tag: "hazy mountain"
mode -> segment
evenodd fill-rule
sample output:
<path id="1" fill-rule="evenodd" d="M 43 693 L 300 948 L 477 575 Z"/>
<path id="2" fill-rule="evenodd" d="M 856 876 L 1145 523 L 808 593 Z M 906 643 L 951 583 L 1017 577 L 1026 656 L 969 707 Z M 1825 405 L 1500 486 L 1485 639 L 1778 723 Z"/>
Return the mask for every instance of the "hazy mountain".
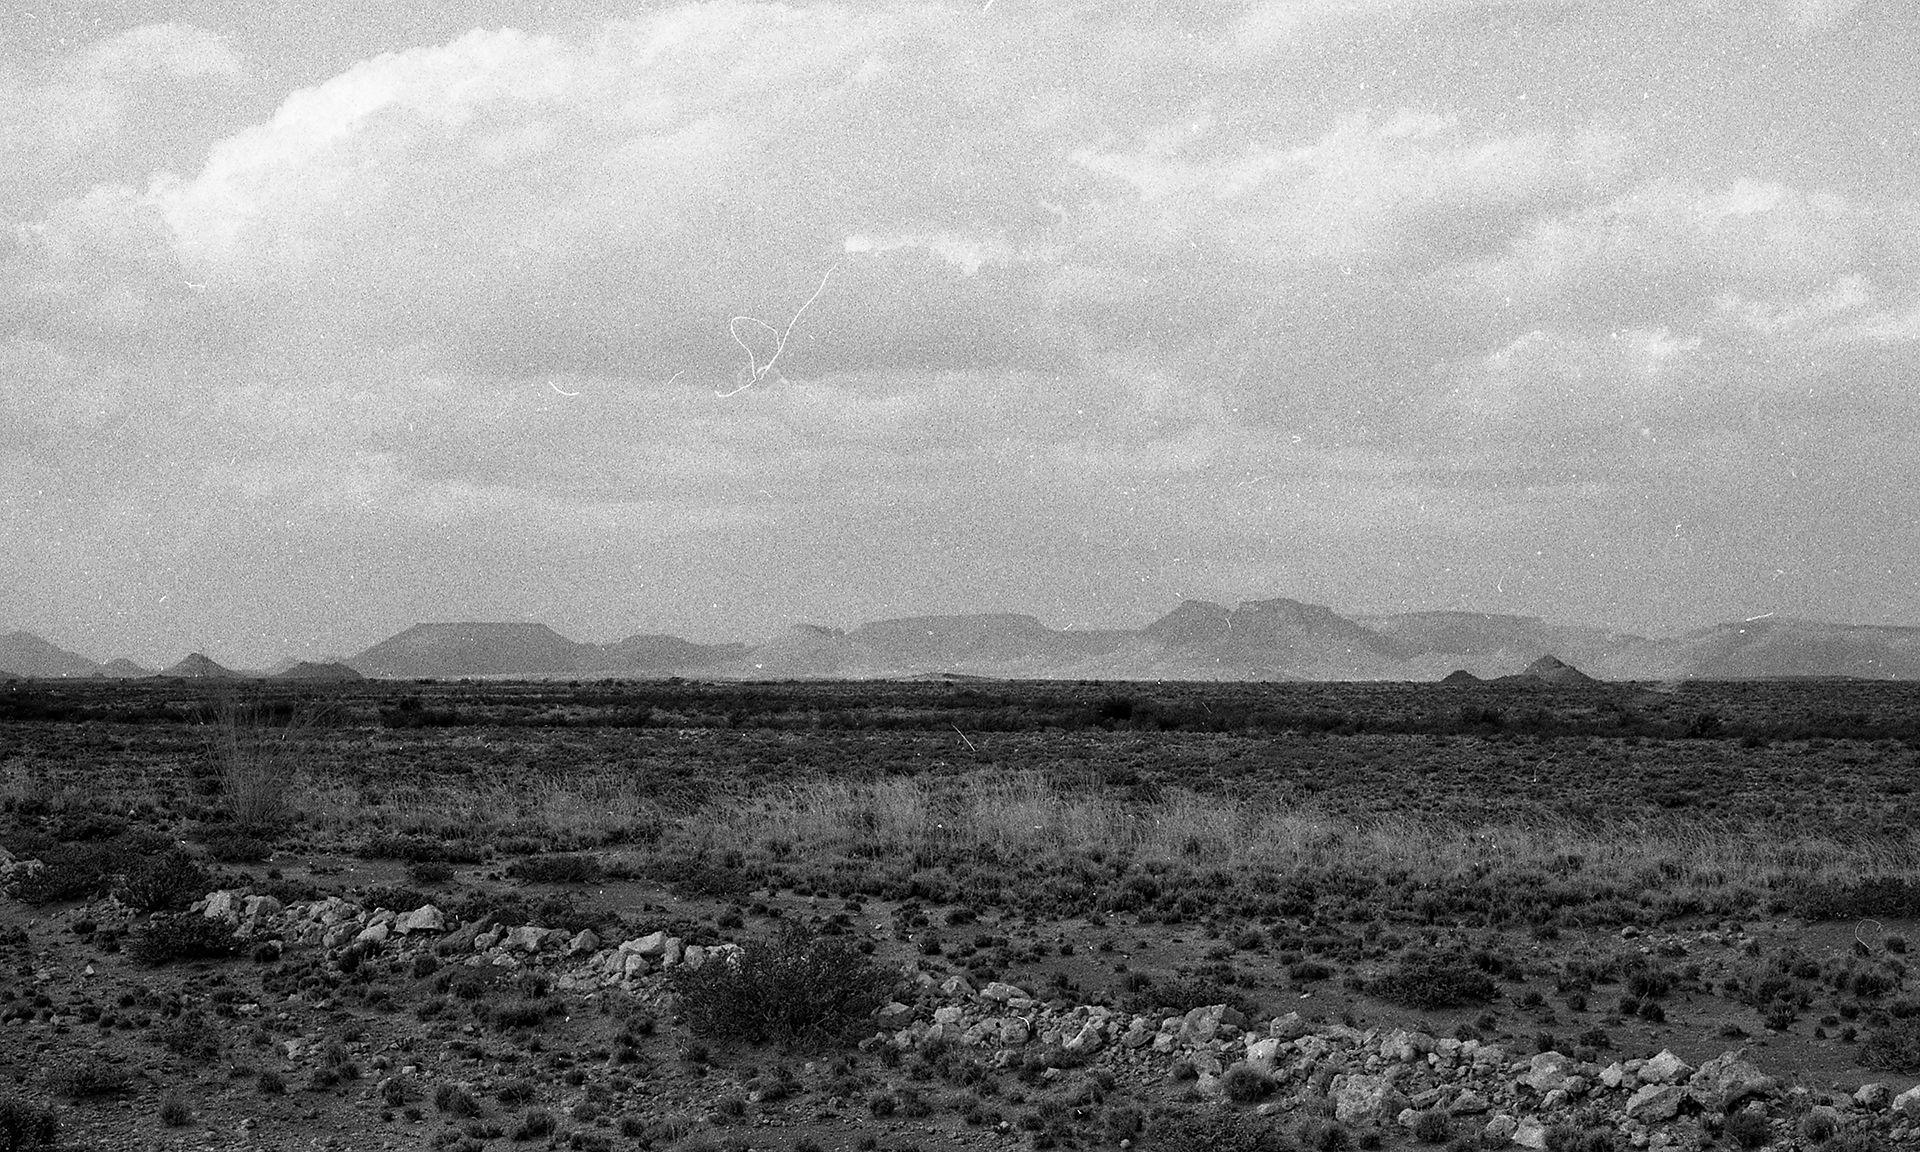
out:
<path id="1" fill-rule="evenodd" d="M 192 653 L 174 665 L 158 674 L 166 677 L 207 679 L 247 679 L 244 674 L 223 666 L 201 653 Z"/>
<path id="2" fill-rule="evenodd" d="M 118 657 L 102 665 L 98 674 L 103 677 L 124 679 L 145 677 L 155 675 L 153 671 L 124 657 Z"/>
<path id="3" fill-rule="evenodd" d="M 271 675 L 275 679 L 335 682 L 352 682 L 366 679 L 362 674 L 347 664 L 338 662 L 321 662 L 297 661 L 290 666 Z"/>
<path id="4" fill-rule="evenodd" d="M 570 675 L 595 663 L 596 648 L 563 638 L 542 623 L 513 623 L 462 622 L 418 624 L 351 657 L 346 663 L 362 675 L 409 678 L 503 675 Z"/>
<path id="5" fill-rule="evenodd" d="M 1403 653 L 1399 645 L 1384 635 L 1338 615 L 1325 607 L 1287 599 L 1247 601 L 1230 610 L 1212 602 L 1188 601 L 1142 630 L 1142 635 L 1203 664 L 1241 671 L 1252 678 L 1297 677 L 1324 679 L 1395 677 Z"/>
<path id="6" fill-rule="evenodd" d="M 1556 654 L 1579 666 L 1610 658 L 1643 638 L 1596 628 L 1554 624 L 1535 617 L 1450 611 L 1354 616 L 1354 621 L 1393 641 L 1403 652 L 1409 679 L 1437 678 L 1449 670 L 1465 670 L 1482 678 L 1510 674 L 1545 655 Z"/>
<path id="7" fill-rule="evenodd" d="M 704 669 L 743 656 L 749 649 L 748 645 L 737 643 L 706 645 L 669 635 L 645 634 L 633 636 L 611 644 L 599 646 L 595 670 L 654 675 L 664 675 Z"/>
<path id="8" fill-rule="evenodd" d="M 1616 679 L 1734 679 L 1780 677 L 1851 677 L 1881 679 L 1920 679 L 1920 628 L 1834 624 L 1780 617 L 1714 625 L 1666 640 L 1641 640 L 1593 667 L 1600 676 Z"/>
<path id="9" fill-rule="evenodd" d="M 1528 665 L 1518 676 L 1501 678 L 1507 680 L 1533 681 L 1560 686 L 1593 684 L 1599 681 L 1552 655 L 1544 655 Z"/>
<path id="10" fill-rule="evenodd" d="M 29 632 L 17 631 L 0 635 L 0 675 L 41 678 L 61 678 L 94 676 L 99 674 L 99 666 L 92 660 L 61 648 Z"/>

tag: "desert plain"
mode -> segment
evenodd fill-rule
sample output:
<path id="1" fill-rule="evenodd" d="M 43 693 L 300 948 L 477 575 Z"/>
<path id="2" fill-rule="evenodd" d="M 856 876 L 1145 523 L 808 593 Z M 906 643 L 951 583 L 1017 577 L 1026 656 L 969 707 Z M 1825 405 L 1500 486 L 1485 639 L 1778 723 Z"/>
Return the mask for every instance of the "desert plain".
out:
<path id="1" fill-rule="evenodd" d="M 1920 979 L 1910 970 L 1920 899 L 1920 684 L 1844 680 L 1650 683 L 1038 683 L 932 677 L 905 681 L 10 681 L 0 700 L 0 1148 L 907 1149 L 1775 1148 L 1850 1151 L 1920 1147 Z"/>

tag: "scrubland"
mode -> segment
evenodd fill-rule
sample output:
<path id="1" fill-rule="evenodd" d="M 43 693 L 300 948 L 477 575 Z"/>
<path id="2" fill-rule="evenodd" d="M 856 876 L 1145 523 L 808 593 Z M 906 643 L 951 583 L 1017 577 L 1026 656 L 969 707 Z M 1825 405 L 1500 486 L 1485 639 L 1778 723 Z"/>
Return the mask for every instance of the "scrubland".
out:
<path id="1" fill-rule="evenodd" d="M 1540 1112 L 1554 1146 L 1882 1147 L 1920 1133 L 1884 1102 L 1807 1120 L 1870 1081 L 1902 1092 L 1920 1072 L 1920 1012 L 1906 947 L 1920 909 L 1920 686 L 1823 682 L 1661 686 L 1000 684 L 386 683 L 303 687 L 156 682 L 9 685 L 0 694 L 0 841 L 11 857 L 0 914 L 0 1078 L 0 1147 L 32 1147 L 49 1122 L 74 1146 L 135 1146 L 156 1123 L 192 1146 L 281 1147 L 337 1134 L 348 1146 L 757 1147 L 1364 1147 L 1512 1145 L 1448 1083 L 1398 1117 L 1348 1107 L 1365 1062 L 1234 1068 L 1286 1013 L 1356 1051 L 1395 1031 L 1602 1068 L 1671 1050 L 1695 1065 L 1731 1048 L 1781 1082 L 1757 1114 L 1690 1106 L 1665 1127 L 1627 1126 L 1594 1089 Z M 980 998 L 987 987 L 1017 988 L 1031 1036 L 1008 1044 Z M 1168 1021 L 1220 1005 L 1239 1023 L 1199 1040 Z M 399 919 L 430 904 L 445 925 L 401 934 Z M 723 957 L 692 970 L 665 940 Z"/>

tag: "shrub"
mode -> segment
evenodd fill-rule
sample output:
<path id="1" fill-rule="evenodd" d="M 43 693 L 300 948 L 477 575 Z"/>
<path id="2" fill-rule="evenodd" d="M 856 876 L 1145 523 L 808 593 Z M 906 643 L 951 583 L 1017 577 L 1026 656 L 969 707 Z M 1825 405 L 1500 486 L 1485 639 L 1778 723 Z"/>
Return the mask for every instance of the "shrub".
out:
<path id="1" fill-rule="evenodd" d="M 1421 1143 L 1432 1144 L 1442 1144 L 1451 1136 L 1451 1127 L 1448 1113 L 1434 1108 L 1420 1112 L 1416 1117 L 1412 1126 L 1412 1133 Z"/>
<path id="2" fill-rule="evenodd" d="M 1341 1152 L 1351 1146 L 1352 1138 L 1348 1129 L 1338 1121 L 1322 1117 L 1309 1119 L 1301 1123 L 1298 1135 L 1299 1143 L 1311 1152 Z"/>
<path id="3" fill-rule="evenodd" d="M 844 938 L 820 938 L 804 925 L 788 924 L 775 940 L 749 942 L 734 960 L 714 958 L 697 970 L 675 969 L 670 980 L 689 1028 L 699 1034 L 758 1043 L 771 1041 L 790 1046 L 821 1044 L 843 1039 L 867 1025 L 895 979 Z"/>
<path id="4" fill-rule="evenodd" d="M 1748 1149 L 1757 1148 L 1771 1142 L 1773 1135 L 1767 1117 L 1759 1112 L 1744 1110 L 1726 1117 L 1725 1131 L 1738 1147 Z"/>
<path id="5" fill-rule="evenodd" d="M 246 942 L 235 936 L 233 924 L 223 919 L 183 913 L 164 917 L 156 920 L 134 935 L 129 947 L 131 957 L 142 964 L 157 965 L 181 959 L 217 958 L 237 955 L 246 948 Z"/>
<path id="6" fill-rule="evenodd" d="M 1404 958 L 1394 969 L 1369 982 L 1365 989 L 1376 997 L 1420 1009 L 1446 1008 L 1469 1003 L 1481 1003 L 1495 998 L 1498 993 L 1494 982 L 1487 974 L 1457 955 L 1434 954 Z"/>
<path id="7" fill-rule="evenodd" d="M 260 1072 L 256 1081 L 256 1088 L 262 1095 L 277 1096 L 284 1095 L 288 1089 L 283 1077 L 277 1072 L 269 1070 Z"/>
<path id="8" fill-rule="evenodd" d="M 200 838 L 212 859 L 225 863 L 255 863 L 267 861 L 273 852 L 267 840 L 244 830 L 227 828 L 209 831 Z"/>
<path id="9" fill-rule="evenodd" d="M 128 868 L 125 883 L 113 893 L 121 901 L 141 911 L 180 911 L 216 885 L 213 877 L 186 853 L 176 850 L 157 857 L 142 858 Z"/>
<path id="10" fill-rule="evenodd" d="M 521 1142 L 541 1138 L 552 1134 L 556 1128 L 556 1123 L 551 1113 L 544 1110 L 534 1110 L 523 1115 L 510 1134 L 510 1139 Z"/>
<path id="11" fill-rule="evenodd" d="M 54 1094 L 74 1099 L 115 1094 L 125 1089 L 131 1077 L 125 1070 L 98 1057 L 79 1057 L 51 1067 L 45 1074 L 46 1085 Z"/>
<path id="12" fill-rule="evenodd" d="M 242 706 L 225 699 L 217 707 L 208 741 L 224 809 L 235 828 L 252 832 L 282 826 L 289 814 L 288 798 L 299 776 L 297 739 L 317 719 L 312 714 L 301 716 L 283 715 L 266 706 Z"/>
<path id="13" fill-rule="evenodd" d="M 1272 1078 L 1251 1065 L 1238 1062 L 1227 1069 L 1220 1080 L 1226 1098 L 1240 1104 L 1256 1103 L 1272 1093 L 1276 1086 Z"/>
<path id="14" fill-rule="evenodd" d="M 465 1118 L 478 1115 L 481 1109 L 477 1100 L 464 1088 L 451 1084 L 442 1084 L 435 1088 L 434 1105 L 440 1111 L 455 1118 Z"/>
<path id="15" fill-rule="evenodd" d="M 0 1152 L 30 1152 L 55 1146 L 59 1127 L 57 1114 L 53 1110 L 12 1098 L 0 1099 Z"/>
<path id="16" fill-rule="evenodd" d="M 1910 1074 L 1920 1071 L 1920 1017 L 1909 1017 L 1902 1019 L 1890 1019 L 1885 1026 L 1874 1028 L 1860 1047 L 1857 1056 L 1858 1063 L 1871 1068 Z"/>
<path id="17" fill-rule="evenodd" d="M 1569 1123 L 1558 1123 L 1549 1128 L 1546 1138 L 1548 1152 L 1615 1152 L 1618 1144 L 1612 1131 L 1604 1128 L 1585 1128 Z"/>
<path id="18" fill-rule="evenodd" d="M 505 870 L 509 877 L 535 883 L 596 883 L 604 877 L 603 867 L 595 857 L 582 854 L 555 854 L 551 855 L 527 857 L 513 862 Z"/>
<path id="19" fill-rule="evenodd" d="M 109 844 L 84 843 L 52 845 L 36 853 L 41 867 L 16 869 L 7 883 L 9 892 L 24 903 L 38 905 L 99 896 L 108 893 L 116 874 L 124 870 L 130 860 L 125 850 Z"/>
<path id="20" fill-rule="evenodd" d="M 1244 1112 L 1209 1110 L 1201 1112 L 1175 1112 L 1157 1117 L 1149 1128 L 1147 1145 L 1159 1152 L 1294 1152 L 1282 1130 L 1266 1119 Z"/>
<path id="21" fill-rule="evenodd" d="M 170 1127 L 181 1127 L 191 1123 L 192 1113 L 184 1097 L 177 1091 L 169 1091 L 161 1097 L 156 1114 L 163 1125 Z"/>
<path id="22" fill-rule="evenodd" d="M 1817 1110 L 1808 1113 L 1802 1117 L 1798 1126 L 1799 1134 L 1805 1139 L 1817 1144 L 1824 1144 L 1832 1140 L 1838 1133 L 1838 1121 L 1835 1112 Z"/>
<path id="23" fill-rule="evenodd" d="M 169 1051 L 185 1059 L 202 1063 L 214 1060 L 220 1053 L 220 1033 L 198 1009 L 187 1012 L 158 1034 L 157 1041 Z"/>

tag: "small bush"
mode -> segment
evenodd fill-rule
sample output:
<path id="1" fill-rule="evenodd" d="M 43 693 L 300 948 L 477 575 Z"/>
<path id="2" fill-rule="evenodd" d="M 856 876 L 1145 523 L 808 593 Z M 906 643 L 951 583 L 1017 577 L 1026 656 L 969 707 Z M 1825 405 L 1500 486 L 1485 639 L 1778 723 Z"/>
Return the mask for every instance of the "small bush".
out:
<path id="1" fill-rule="evenodd" d="M 256 1081 L 256 1088 L 262 1095 L 277 1096 L 285 1095 L 287 1088 L 284 1078 L 277 1072 L 269 1070 L 260 1072 Z"/>
<path id="2" fill-rule="evenodd" d="M 234 925 L 226 920 L 184 913 L 164 917 L 153 922 L 134 935 L 129 945 L 129 954 L 139 963 L 156 966 L 176 960 L 229 957 L 238 954 L 247 948 L 246 942 L 234 935 Z"/>
<path id="3" fill-rule="evenodd" d="M 1175 1112 L 1157 1117 L 1148 1129 L 1146 1144 L 1157 1152 L 1294 1152 L 1294 1147 L 1283 1131 L 1269 1120 L 1250 1113 L 1207 1109 L 1201 1112 Z"/>
<path id="4" fill-rule="evenodd" d="M 168 1091 L 161 1099 L 158 1106 L 157 1115 L 162 1124 L 168 1127 L 183 1127 L 192 1122 L 192 1113 L 184 1097 L 176 1091 Z"/>
<path id="5" fill-rule="evenodd" d="M 554 854 L 528 857 L 512 862 L 504 871 L 510 877 L 533 883 L 596 883 L 604 877 L 604 871 L 597 858 L 582 854 Z"/>
<path id="6" fill-rule="evenodd" d="M 452 1084 L 442 1084 L 435 1088 L 434 1105 L 441 1112 L 456 1118 L 465 1118 L 478 1115 L 481 1110 L 479 1103 L 466 1089 Z"/>
<path id="7" fill-rule="evenodd" d="M 1415 1118 L 1411 1132 L 1420 1143 L 1439 1144 L 1446 1142 L 1451 1134 L 1451 1126 L 1448 1114 L 1442 1110 L 1430 1109 L 1419 1113 Z"/>
<path id="8" fill-rule="evenodd" d="M 1725 1131 L 1737 1146 L 1744 1149 L 1758 1148 L 1772 1141 L 1773 1135 L 1768 1119 L 1763 1113 L 1744 1110 L 1726 1117 Z"/>
<path id="9" fill-rule="evenodd" d="M 180 911 L 215 886 L 214 878 L 185 852 L 173 851 L 158 857 L 144 858 L 129 866 L 125 883 L 113 893 L 121 901 L 141 911 Z"/>
<path id="10" fill-rule="evenodd" d="M 1549 1128 L 1546 1138 L 1548 1152 L 1616 1152 L 1618 1144 L 1613 1131 L 1603 1128 L 1585 1128 L 1569 1123 L 1558 1123 Z"/>
<path id="11" fill-rule="evenodd" d="M 535 1110 L 524 1114 L 509 1135 L 512 1140 L 522 1142 L 541 1138 L 552 1134 L 556 1128 L 556 1123 L 551 1113 L 544 1110 Z"/>
<path id="12" fill-rule="evenodd" d="M 1492 1000 L 1499 994 L 1494 982 L 1485 972 L 1458 956 L 1434 954 L 1406 958 L 1393 970 L 1369 982 L 1365 988 L 1370 994 L 1382 999 L 1421 1009 L 1443 1008 Z"/>
<path id="13" fill-rule="evenodd" d="M 1803 1116 L 1798 1126 L 1799 1134 L 1805 1139 L 1817 1144 L 1824 1144 L 1832 1140 L 1838 1133 L 1839 1128 L 1836 1115 L 1831 1111 L 1812 1111 Z"/>
<path id="14" fill-rule="evenodd" d="M 272 854 L 272 848 L 267 840 L 250 832 L 239 829 L 225 828 L 207 832 L 200 840 L 214 860 L 224 863 L 256 863 L 268 861 Z"/>
<path id="15" fill-rule="evenodd" d="M 40 1149 L 56 1147 L 59 1124 L 57 1115 L 53 1110 L 12 1098 L 0 1099 L 0 1152 L 36 1152 Z"/>
<path id="16" fill-rule="evenodd" d="M 871 1015 L 883 1002 L 895 979 L 852 944 L 840 938 L 820 938 L 804 925 L 788 924 L 776 940 L 749 942 L 735 960 L 713 959 L 697 970 L 676 969 L 670 979 L 689 1027 L 698 1034 L 758 1043 L 771 1041 L 790 1046 L 822 1044 L 844 1039 L 871 1024 Z"/>
<path id="17" fill-rule="evenodd" d="M 1239 1063 L 1227 1068 L 1221 1079 L 1221 1086 L 1227 1098 L 1235 1103 L 1244 1104 L 1256 1103 L 1271 1094 L 1275 1089 L 1276 1085 L 1272 1078 L 1249 1064 Z"/>
<path id="18" fill-rule="evenodd" d="M 130 862 L 128 854 L 117 846 L 96 843 L 55 844 L 36 852 L 42 867 L 17 869 L 8 882 L 8 892 L 24 903 L 38 905 L 102 896 L 109 891 L 117 874 L 123 871 Z"/>
<path id="19" fill-rule="evenodd" d="M 169 1051 L 187 1060 L 203 1063 L 211 1061 L 218 1057 L 221 1047 L 219 1031 L 202 1012 L 196 1009 L 187 1012 L 155 1036 L 159 1043 Z"/>
<path id="20" fill-rule="evenodd" d="M 1873 1028 L 1857 1053 L 1858 1062 L 1867 1067 L 1906 1074 L 1920 1073 L 1920 1017 L 1908 1017 L 1903 1019 L 1892 1019 L 1883 1027 Z"/>
<path id="21" fill-rule="evenodd" d="M 125 1089 L 132 1078 L 127 1071 L 98 1057 L 81 1057 L 58 1064 L 46 1072 L 45 1081 L 49 1090 L 57 1095 L 75 1099 L 115 1094 Z"/>
<path id="22" fill-rule="evenodd" d="M 1301 1123 L 1298 1135 L 1299 1143 L 1311 1152 L 1343 1152 L 1353 1144 L 1350 1131 L 1338 1121 L 1325 1118 L 1311 1118 Z"/>

